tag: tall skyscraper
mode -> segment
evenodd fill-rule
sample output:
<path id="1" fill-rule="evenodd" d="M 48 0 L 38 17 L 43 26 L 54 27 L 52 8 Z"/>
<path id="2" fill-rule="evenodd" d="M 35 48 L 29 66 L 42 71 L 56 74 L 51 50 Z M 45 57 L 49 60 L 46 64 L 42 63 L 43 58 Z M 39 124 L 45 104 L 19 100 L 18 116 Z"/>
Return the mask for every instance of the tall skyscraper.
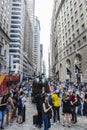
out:
<path id="1" fill-rule="evenodd" d="M 25 9 L 24 11 L 25 7 L 25 3 L 24 0 L 12 0 L 11 7 L 11 13 L 10 28 L 10 37 L 11 41 L 10 43 L 10 47 L 9 51 L 11 56 L 12 56 L 11 67 L 11 72 L 14 73 L 20 73 L 22 77 L 23 73 L 23 50 L 24 34 L 24 19 Z"/>
<path id="2" fill-rule="evenodd" d="M 0 3 L 0 73 L 4 72 L 5 73 L 6 71 L 6 74 L 9 70 L 9 65 L 8 67 L 9 59 L 9 40 L 10 42 L 9 33 L 9 28 L 10 14 L 11 0 L 3 0 L 5 1 L 1 0 Z"/>
<path id="3" fill-rule="evenodd" d="M 27 4 L 28 12 L 30 19 L 32 29 L 33 33 L 33 40 L 32 45 L 33 47 L 32 49 L 33 61 L 34 64 L 34 31 L 35 17 L 35 0 L 26 0 Z"/>
<path id="4" fill-rule="evenodd" d="M 43 73 L 43 44 L 40 44 L 40 73 Z"/>
<path id="5" fill-rule="evenodd" d="M 35 0 L 26 0 L 28 8 L 28 11 L 30 15 L 30 19 L 32 26 L 32 28 L 34 28 L 34 24 L 35 12 Z"/>
<path id="6" fill-rule="evenodd" d="M 87 0 L 55 0 L 54 3 L 54 7 L 52 19 L 52 25 L 51 44 L 52 62 L 52 69 L 54 74 L 59 78 L 56 79 L 62 81 L 82 82 L 80 81 L 85 82 L 87 78 L 87 39 Z"/>
<path id="7" fill-rule="evenodd" d="M 30 76 L 30 77 L 34 74 L 33 69 L 33 50 L 32 52 L 33 48 L 33 31 L 32 24 L 30 19 L 30 15 L 31 15 L 28 10 L 28 6 L 26 0 L 25 1 L 25 8 L 24 23 L 24 37 L 23 52 L 24 52 L 23 59 L 25 60 L 22 60 L 27 62 L 23 62 L 23 77 L 26 76 Z"/>
<path id="8" fill-rule="evenodd" d="M 35 21 L 34 34 L 34 68 L 37 74 L 41 73 L 40 72 L 40 22 L 36 16 Z"/>

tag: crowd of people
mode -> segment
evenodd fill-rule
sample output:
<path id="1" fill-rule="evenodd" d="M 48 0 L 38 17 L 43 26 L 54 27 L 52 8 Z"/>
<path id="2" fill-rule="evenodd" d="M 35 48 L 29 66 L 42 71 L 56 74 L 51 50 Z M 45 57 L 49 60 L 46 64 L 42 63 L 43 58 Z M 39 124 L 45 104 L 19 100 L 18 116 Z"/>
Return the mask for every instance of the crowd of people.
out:
<path id="1" fill-rule="evenodd" d="M 79 85 L 73 84 L 72 86 L 70 85 L 63 84 L 58 83 L 50 84 L 49 85 L 49 89 L 50 89 L 49 93 L 46 93 L 45 90 L 44 86 L 42 89 L 43 90 L 38 93 L 36 102 L 36 106 L 38 114 L 38 128 L 41 128 L 43 125 L 44 122 L 44 130 L 48 130 L 51 126 L 51 124 L 57 125 L 55 124 L 62 122 L 63 127 L 67 126 L 66 125 L 66 123 L 69 128 L 73 127 L 72 126 L 72 124 L 76 124 L 78 120 L 77 121 L 78 116 L 86 116 L 87 118 L 87 87 L 84 85 Z M 62 116 L 60 115 L 63 115 L 63 122 L 62 120 Z M 50 120 L 51 118 L 51 122 Z"/>
<path id="2" fill-rule="evenodd" d="M 1 124 L 0 128 L 3 129 L 4 129 L 4 127 L 5 121 L 7 125 L 11 125 L 12 121 L 13 118 L 14 120 L 14 116 L 16 118 L 16 122 L 20 124 L 23 124 L 21 123 L 25 122 L 25 118 L 26 104 L 25 106 L 26 102 L 26 97 L 28 96 L 30 88 L 30 85 L 26 86 L 28 87 L 19 87 L 21 88 L 15 87 L 14 89 L 10 89 L 12 90 L 8 93 L 3 92 L 3 94 L 1 98 L 0 99 L 0 120 Z M 5 120 L 6 118 L 6 122 Z"/>
<path id="3" fill-rule="evenodd" d="M 37 124 L 36 124 L 38 128 L 42 128 L 43 124 L 44 126 L 44 130 L 48 130 L 51 126 L 52 124 L 55 125 L 58 123 L 62 123 L 63 128 L 64 127 L 67 125 L 70 129 L 72 126 L 72 124 L 76 124 L 78 121 L 78 116 L 83 116 L 87 117 L 87 87 L 86 85 L 82 85 L 72 84 L 73 85 L 68 84 L 56 83 L 51 82 L 48 84 L 49 90 L 50 91 L 46 91 L 46 89 L 43 85 L 42 87 L 39 91 L 37 95 L 35 95 L 37 113 Z M 1 124 L 0 128 L 3 129 L 4 129 L 5 120 L 6 118 L 6 124 L 9 125 L 11 124 L 12 120 L 12 118 L 16 117 L 16 122 L 19 124 L 21 124 L 26 121 L 25 120 L 26 107 L 25 102 L 26 104 L 26 98 L 29 94 L 30 96 L 30 91 L 32 87 L 29 85 L 26 87 L 19 87 L 21 88 L 16 87 L 16 88 L 11 90 L 8 94 L 4 93 L 3 94 L 0 101 L 0 118 Z M 31 99 L 34 94 L 31 91 Z M 62 117 L 63 114 L 63 119 Z"/>

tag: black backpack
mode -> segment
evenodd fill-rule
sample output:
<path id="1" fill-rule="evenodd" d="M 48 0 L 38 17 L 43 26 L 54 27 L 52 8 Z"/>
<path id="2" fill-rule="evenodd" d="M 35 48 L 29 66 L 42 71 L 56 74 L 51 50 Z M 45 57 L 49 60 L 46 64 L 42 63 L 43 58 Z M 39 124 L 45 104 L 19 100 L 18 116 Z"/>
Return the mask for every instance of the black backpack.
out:
<path id="1" fill-rule="evenodd" d="M 19 97 L 18 101 L 17 102 L 17 106 L 18 108 L 22 108 L 22 98 Z"/>

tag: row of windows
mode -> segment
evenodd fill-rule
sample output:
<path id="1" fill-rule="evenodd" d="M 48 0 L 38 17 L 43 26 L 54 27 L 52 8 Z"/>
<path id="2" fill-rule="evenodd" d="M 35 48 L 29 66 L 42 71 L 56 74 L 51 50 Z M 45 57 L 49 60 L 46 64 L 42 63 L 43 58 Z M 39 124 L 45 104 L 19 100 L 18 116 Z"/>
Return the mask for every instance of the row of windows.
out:
<path id="1" fill-rule="evenodd" d="M 12 16 L 11 19 L 21 19 L 21 17 L 17 16 Z"/>
<path id="2" fill-rule="evenodd" d="M 20 53 L 20 50 L 12 49 L 10 49 L 9 52 L 14 53 L 18 53 L 16 52 Z"/>
<path id="3" fill-rule="evenodd" d="M 15 38 L 21 38 L 21 36 L 16 34 L 11 34 L 10 37 Z"/>
<path id="4" fill-rule="evenodd" d="M 20 25 L 11 25 L 11 28 L 21 28 Z"/>
<path id="5" fill-rule="evenodd" d="M 17 20 L 18 21 L 11 21 L 11 23 L 16 24 L 20 24 L 21 22 Z"/>
<path id="6" fill-rule="evenodd" d="M 69 35 L 71 35 L 72 34 L 72 40 L 74 40 L 75 38 L 78 37 L 79 34 L 80 34 L 80 30 L 78 28 L 75 33 L 73 33 L 74 29 L 76 29 L 74 25 L 72 25 L 71 29 L 68 29 L 68 31 L 65 33 L 65 35 L 63 36 L 63 41 L 65 41 L 65 39 L 67 39 L 69 37 Z M 85 24 L 82 24 L 81 29 L 82 29 L 82 32 L 85 31 Z M 64 34 L 64 29 L 62 30 L 62 32 Z M 71 42 L 71 39 L 70 42 Z M 73 34 L 72 33 L 73 33 Z"/>
<path id="7" fill-rule="evenodd" d="M 13 39 L 11 39 L 11 42 L 15 43 L 13 42 L 17 42 L 21 43 L 21 40 Z"/>
<path id="8" fill-rule="evenodd" d="M 21 15 L 21 13 L 19 12 L 12 12 L 12 15 Z"/>
<path id="9" fill-rule="evenodd" d="M 13 2 L 21 2 L 21 0 L 13 0 Z"/>
<path id="10" fill-rule="evenodd" d="M 12 4 L 12 6 L 17 6 L 15 7 L 20 6 L 21 6 L 21 4 Z"/>
<path id="11" fill-rule="evenodd" d="M 86 43 L 87 39 L 85 35 L 83 38 L 83 39 L 82 43 L 80 40 L 77 41 L 77 44 L 76 46 L 76 44 L 73 44 L 73 49 L 71 46 L 70 48 L 66 50 L 66 53 L 64 50 L 64 55 L 65 57 L 67 53 L 68 56 L 69 52 L 70 52 L 70 53 L 77 48 L 75 47 L 78 45 L 78 47 L 82 47 L 80 46 L 84 44 L 83 43 Z"/>
<path id="12" fill-rule="evenodd" d="M 20 30 L 11 30 L 11 33 L 21 33 Z"/>
<path id="13" fill-rule="evenodd" d="M 12 8 L 12 10 L 17 11 L 21 11 L 21 8 L 14 7 L 16 8 Z"/>
<path id="14" fill-rule="evenodd" d="M 20 63 L 20 60 L 14 60 L 13 63 Z"/>
<path id="15" fill-rule="evenodd" d="M 67 39 L 65 43 L 63 43 L 63 47 L 67 46 L 68 44 L 68 42 Z M 83 37 L 83 41 L 85 44 L 86 40 L 86 36 Z M 71 43 L 71 38 L 69 38 L 69 43 Z"/>

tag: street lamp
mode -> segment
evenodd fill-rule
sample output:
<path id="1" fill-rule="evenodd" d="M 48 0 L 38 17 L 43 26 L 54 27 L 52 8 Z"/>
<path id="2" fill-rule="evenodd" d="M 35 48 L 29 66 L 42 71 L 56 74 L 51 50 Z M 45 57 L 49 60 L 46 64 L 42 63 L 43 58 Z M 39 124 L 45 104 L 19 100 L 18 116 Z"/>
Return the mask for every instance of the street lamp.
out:
<path id="1" fill-rule="evenodd" d="M 8 92 L 10 92 L 10 78 L 11 66 L 11 54 L 9 54 L 9 71 L 8 84 Z"/>

